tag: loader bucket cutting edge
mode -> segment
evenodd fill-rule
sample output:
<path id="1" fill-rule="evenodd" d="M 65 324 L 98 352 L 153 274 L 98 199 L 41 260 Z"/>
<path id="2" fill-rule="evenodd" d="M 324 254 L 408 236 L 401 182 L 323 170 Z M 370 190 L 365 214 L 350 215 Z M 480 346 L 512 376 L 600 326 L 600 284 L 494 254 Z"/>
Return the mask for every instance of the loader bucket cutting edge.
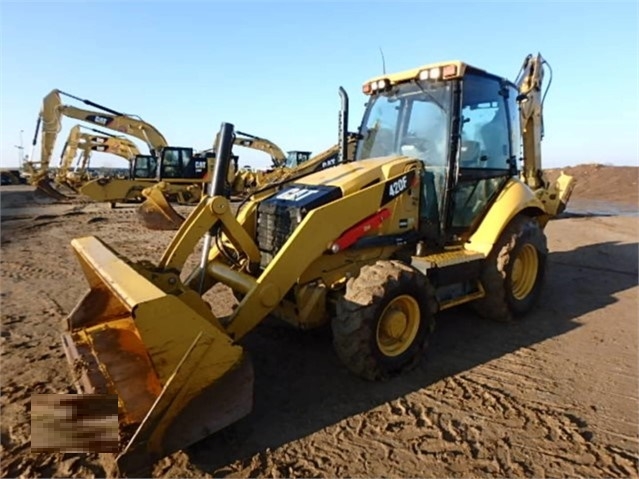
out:
<path id="1" fill-rule="evenodd" d="M 143 195 L 147 198 L 140 206 L 137 211 L 138 218 L 148 229 L 157 230 L 177 230 L 186 219 L 175 211 L 161 191 L 155 188 L 151 188 L 147 190 L 143 190 Z"/>
<path id="2" fill-rule="evenodd" d="M 133 471 L 152 464 L 156 460 L 192 444 L 240 419 L 251 412 L 253 399 L 253 371 L 250 357 L 208 318 L 199 313 L 178 296 L 163 291 L 138 271 L 140 267 L 121 257 L 94 236 L 72 240 L 72 244 L 90 286 L 89 290 L 67 318 L 67 331 L 62 334 L 62 344 L 76 384 L 81 394 L 118 394 L 121 444 L 117 462 L 121 470 Z"/>

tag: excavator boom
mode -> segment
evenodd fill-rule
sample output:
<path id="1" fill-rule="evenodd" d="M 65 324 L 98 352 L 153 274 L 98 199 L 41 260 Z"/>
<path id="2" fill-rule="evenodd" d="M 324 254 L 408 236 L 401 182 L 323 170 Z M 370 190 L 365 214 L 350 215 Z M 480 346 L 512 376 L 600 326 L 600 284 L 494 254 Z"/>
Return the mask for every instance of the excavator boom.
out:
<path id="1" fill-rule="evenodd" d="M 63 116 L 76 119 L 135 137 L 147 143 L 152 152 L 159 151 L 168 145 L 167 140 L 154 126 L 140 119 L 126 115 L 97 104 L 88 100 L 83 100 L 55 89 L 44 97 L 42 107 L 37 121 L 30 158 L 32 158 L 38 138 L 40 127 L 42 136 L 41 145 L 40 162 L 31 161 L 29 167 L 35 171 L 30 183 L 35 184 L 41 179 L 47 176 L 50 162 L 57 137 L 61 128 L 61 120 Z M 101 109 L 103 111 L 92 111 L 62 104 L 61 94 L 79 100 L 88 105 Z"/>
<path id="2" fill-rule="evenodd" d="M 286 160 L 286 156 L 280 147 L 269 140 L 246 133 L 237 131 L 235 136 L 234 145 L 242 146 L 268 153 L 271 157 L 272 163 L 274 167 L 282 166 Z"/>
<path id="3" fill-rule="evenodd" d="M 46 127 L 49 124 L 58 126 L 55 132 L 57 134 L 62 116 L 72 118 L 90 123 L 105 128 L 132 136 L 145 142 L 154 153 L 169 145 L 167 140 L 157 128 L 142 120 L 104 107 L 88 100 L 82 100 L 74 96 L 64 93 L 59 90 L 54 90 L 45 97 L 43 104 L 43 131 L 54 131 Z M 61 94 L 81 101 L 86 104 L 100 109 L 105 112 L 99 112 L 83 109 L 68 105 L 63 105 L 61 101 Z"/>
<path id="4" fill-rule="evenodd" d="M 80 131 L 81 125 L 76 125 L 71 130 L 61 153 L 61 158 L 57 177 L 60 181 L 64 181 L 68 172 L 79 149 L 83 151 L 84 155 L 89 154 L 93 151 L 98 151 L 113 154 L 124 158 L 130 161 L 136 156 L 140 154 L 139 150 L 133 142 L 122 136 L 118 136 L 106 134 L 93 134 Z"/>

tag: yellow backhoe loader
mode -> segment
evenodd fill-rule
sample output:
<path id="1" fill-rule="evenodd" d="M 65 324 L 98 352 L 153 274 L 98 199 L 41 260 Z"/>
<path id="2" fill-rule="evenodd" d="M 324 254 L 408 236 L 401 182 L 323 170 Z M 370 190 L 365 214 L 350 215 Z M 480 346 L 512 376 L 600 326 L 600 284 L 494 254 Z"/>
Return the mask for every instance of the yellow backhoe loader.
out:
<path id="1" fill-rule="evenodd" d="M 563 210 L 571 194 L 573 179 L 565 174 L 549 185 L 541 168 L 541 152 L 544 61 L 540 55 L 528 55 L 515 83 L 460 61 L 441 62 L 369 80 L 362 87 L 368 98 L 354 159 L 346 162 L 348 101 L 342 88 L 339 164 L 313 173 L 294 175 L 253 196 L 233 215 L 224 185 L 233 141 L 233 125 L 222 123 L 214 173 L 208 193 L 189 216 L 157 262 L 128 260 L 96 236 L 77 237 L 71 243 L 91 288 L 68 317 L 62 341 L 80 392 L 118 394 L 123 442 L 116 462 L 125 473 L 198 441 L 250 413 L 253 399 L 253 373 L 249 353 L 242 347 L 243 338 L 269 314 L 303 329 L 331 323 L 336 354 L 350 372 L 370 380 L 389 378 L 415 366 L 429 340 L 439 311 L 470 302 L 481 316 L 505 321 L 527 314 L 540 298 L 548 249 L 544 229 L 549 220 Z M 201 296 L 218 282 L 230 287 L 240 302 L 229 317 L 216 317 Z M 203 237 L 203 255 L 194 271 L 183 271 L 185 262 Z"/>

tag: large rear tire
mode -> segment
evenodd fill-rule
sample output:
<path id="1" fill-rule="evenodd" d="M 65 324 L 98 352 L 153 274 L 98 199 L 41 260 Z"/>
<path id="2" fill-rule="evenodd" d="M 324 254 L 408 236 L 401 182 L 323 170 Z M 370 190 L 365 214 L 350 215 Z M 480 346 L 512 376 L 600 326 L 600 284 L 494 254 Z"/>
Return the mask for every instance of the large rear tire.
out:
<path id="1" fill-rule="evenodd" d="M 485 297 L 472 303 L 475 311 L 483 317 L 499 321 L 509 321 L 522 316 L 529 312 L 537 303 L 543 286 L 546 262 L 548 253 L 547 240 L 543 230 L 535 219 L 525 216 L 517 216 L 506 228 L 486 260 L 481 273 L 480 279 L 486 293 Z"/>
<path id="2" fill-rule="evenodd" d="M 337 313 L 331 323 L 335 350 L 342 363 L 354 374 L 368 380 L 384 380 L 415 367 L 427 346 L 429 337 L 434 328 L 434 315 L 437 309 L 434 289 L 422 273 L 399 261 L 380 261 L 363 267 L 358 276 L 348 281 L 345 294 L 337 302 Z"/>

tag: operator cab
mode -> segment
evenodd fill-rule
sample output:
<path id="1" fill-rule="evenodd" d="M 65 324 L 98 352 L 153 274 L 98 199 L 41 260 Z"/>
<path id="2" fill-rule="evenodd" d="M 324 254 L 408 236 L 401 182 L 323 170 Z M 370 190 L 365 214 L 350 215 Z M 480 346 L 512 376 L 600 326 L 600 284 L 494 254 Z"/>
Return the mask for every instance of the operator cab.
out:
<path id="1" fill-rule="evenodd" d="M 421 160 L 424 169 L 421 174 L 420 230 L 427 239 L 449 244 L 466 241 L 508 179 L 517 173 L 517 156 L 520 151 L 519 113 L 516 102 L 517 88 L 510 82 L 460 62 L 445 62 L 374 79 L 364 84 L 363 91 L 370 96 L 360 129 L 356 160 L 394 155 L 413 157 Z"/>
<path id="2" fill-rule="evenodd" d="M 207 159 L 199 155 L 194 155 L 193 148 L 175 147 L 167 147 L 162 150 L 162 159 L 160 165 L 159 179 L 189 179 L 194 178 L 198 179 L 203 178 L 207 171 Z"/>
<path id="3" fill-rule="evenodd" d="M 158 162 L 156 157 L 152 155 L 136 155 L 136 156 L 130 166 L 130 179 L 155 179 L 157 175 L 157 170 Z"/>
<path id="4" fill-rule="evenodd" d="M 287 152 L 287 158 L 285 164 L 286 168 L 295 168 L 305 162 L 309 160 L 311 156 L 311 152 L 307 151 L 301 151 L 293 150 Z"/>

